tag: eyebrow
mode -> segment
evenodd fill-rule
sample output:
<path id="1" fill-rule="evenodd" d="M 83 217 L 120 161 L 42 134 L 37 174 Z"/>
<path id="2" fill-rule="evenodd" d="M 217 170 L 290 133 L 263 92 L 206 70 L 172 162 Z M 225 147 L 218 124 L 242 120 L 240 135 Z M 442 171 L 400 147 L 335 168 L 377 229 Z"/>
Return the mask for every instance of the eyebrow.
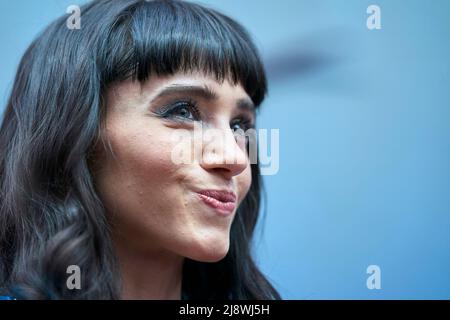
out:
<path id="1" fill-rule="evenodd" d="M 183 94 L 197 96 L 209 101 L 216 101 L 220 98 L 217 93 L 205 84 L 204 86 L 196 85 L 173 84 L 164 88 L 150 101 L 151 105 L 155 100 L 176 94 Z M 246 97 L 247 98 L 241 98 L 236 100 L 236 105 L 237 109 L 250 112 L 250 113 L 255 114 L 255 108 L 254 104 L 250 98 Z"/>

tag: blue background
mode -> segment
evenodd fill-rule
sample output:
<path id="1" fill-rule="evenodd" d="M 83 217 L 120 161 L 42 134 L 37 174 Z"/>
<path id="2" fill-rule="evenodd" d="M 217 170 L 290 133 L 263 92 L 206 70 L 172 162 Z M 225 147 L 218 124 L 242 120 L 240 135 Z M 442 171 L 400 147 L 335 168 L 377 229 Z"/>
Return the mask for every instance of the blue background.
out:
<path id="1" fill-rule="evenodd" d="M 264 103 L 259 122 L 261 128 L 280 128 L 280 169 L 277 175 L 264 177 L 268 198 L 264 229 L 260 228 L 255 241 L 256 256 L 261 267 L 285 299 L 450 299 L 450 4 L 448 0 L 421 1 L 307 0 L 262 1 L 258 0 L 201 1 L 232 16 L 248 28 L 261 52 L 269 74 L 269 95 Z M 65 13 L 67 6 L 85 2 L 72 0 L 20 1 L 0 1 L 0 112 L 4 107 L 20 57 L 33 38 L 53 19 Z M 375 4 L 381 7 L 381 30 L 367 30 L 367 6 Z M 381 268 L 381 290 L 368 290 L 366 268 L 373 263 Z"/>

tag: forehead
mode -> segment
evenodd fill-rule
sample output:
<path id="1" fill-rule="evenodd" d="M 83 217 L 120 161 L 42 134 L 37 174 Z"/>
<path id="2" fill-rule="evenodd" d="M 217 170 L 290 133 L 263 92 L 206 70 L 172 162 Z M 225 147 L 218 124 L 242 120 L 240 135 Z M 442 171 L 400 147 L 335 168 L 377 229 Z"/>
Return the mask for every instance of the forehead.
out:
<path id="1" fill-rule="evenodd" d="M 202 87 L 205 98 L 217 98 L 215 99 L 225 98 L 231 96 L 234 98 L 246 98 L 250 99 L 248 95 L 239 83 L 235 84 L 231 83 L 227 78 L 222 81 L 218 81 L 215 77 L 195 72 L 189 73 L 177 73 L 172 75 L 160 76 L 154 76 L 152 77 L 142 85 L 142 90 L 156 94 L 161 93 L 165 89 L 174 89 L 172 90 L 167 90 L 172 93 L 176 93 L 184 90 L 177 90 L 177 88 L 192 88 L 191 92 L 201 93 L 202 90 L 194 90 Z"/>
<path id="2" fill-rule="evenodd" d="M 255 107 L 251 99 L 243 87 L 239 83 L 235 84 L 231 82 L 226 78 L 222 81 L 218 81 L 215 77 L 195 72 L 188 73 L 176 73 L 172 75 L 152 75 L 149 79 L 144 82 L 140 82 L 131 79 L 114 84 L 108 92 L 108 100 L 131 101 L 148 104 L 149 103 L 156 102 L 165 98 L 178 95 L 183 96 L 189 95 L 201 99 L 212 102 L 232 102 L 236 104 L 238 108 L 253 112 L 255 111 Z"/>

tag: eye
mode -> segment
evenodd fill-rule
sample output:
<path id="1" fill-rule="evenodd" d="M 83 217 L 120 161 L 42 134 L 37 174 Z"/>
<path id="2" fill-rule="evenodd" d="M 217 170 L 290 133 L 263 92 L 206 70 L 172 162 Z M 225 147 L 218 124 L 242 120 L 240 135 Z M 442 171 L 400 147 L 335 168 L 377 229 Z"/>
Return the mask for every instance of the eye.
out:
<path id="1" fill-rule="evenodd" d="M 242 118 L 236 118 L 238 119 L 234 119 L 230 124 L 230 129 L 231 127 L 232 131 L 236 131 L 240 129 L 244 131 L 244 132 L 249 129 L 254 127 L 250 119 Z"/>
<path id="2" fill-rule="evenodd" d="M 161 115 L 165 118 L 175 118 L 179 120 L 185 120 L 196 121 L 200 119 L 200 113 L 198 108 L 195 103 L 196 102 L 190 101 L 179 101 L 170 106 L 163 111 Z"/>

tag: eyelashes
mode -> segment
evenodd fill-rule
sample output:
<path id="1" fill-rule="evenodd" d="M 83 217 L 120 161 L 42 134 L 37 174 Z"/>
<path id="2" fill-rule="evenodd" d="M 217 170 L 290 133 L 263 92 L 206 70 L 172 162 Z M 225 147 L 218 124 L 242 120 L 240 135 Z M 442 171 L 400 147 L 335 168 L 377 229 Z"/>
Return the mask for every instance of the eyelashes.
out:
<path id="1" fill-rule="evenodd" d="M 194 100 L 182 100 L 182 101 L 178 101 L 168 106 L 162 108 L 162 110 L 158 113 L 162 118 L 175 120 L 180 121 L 201 121 L 201 115 L 198 107 Z"/>
<path id="2" fill-rule="evenodd" d="M 157 112 L 157 115 L 162 118 L 183 123 L 190 123 L 194 121 L 202 121 L 202 114 L 198 105 L 194 100 L 190 99 L 186 99 L 184 100 L 180 100 L 162 108 L 162 109 Z M 251 118 L 244 114 L 232 119 L 230 122 L 230 128 L 234 131 L 240 129 L 244 131 L 250 129 L 255 128 Z"/>

